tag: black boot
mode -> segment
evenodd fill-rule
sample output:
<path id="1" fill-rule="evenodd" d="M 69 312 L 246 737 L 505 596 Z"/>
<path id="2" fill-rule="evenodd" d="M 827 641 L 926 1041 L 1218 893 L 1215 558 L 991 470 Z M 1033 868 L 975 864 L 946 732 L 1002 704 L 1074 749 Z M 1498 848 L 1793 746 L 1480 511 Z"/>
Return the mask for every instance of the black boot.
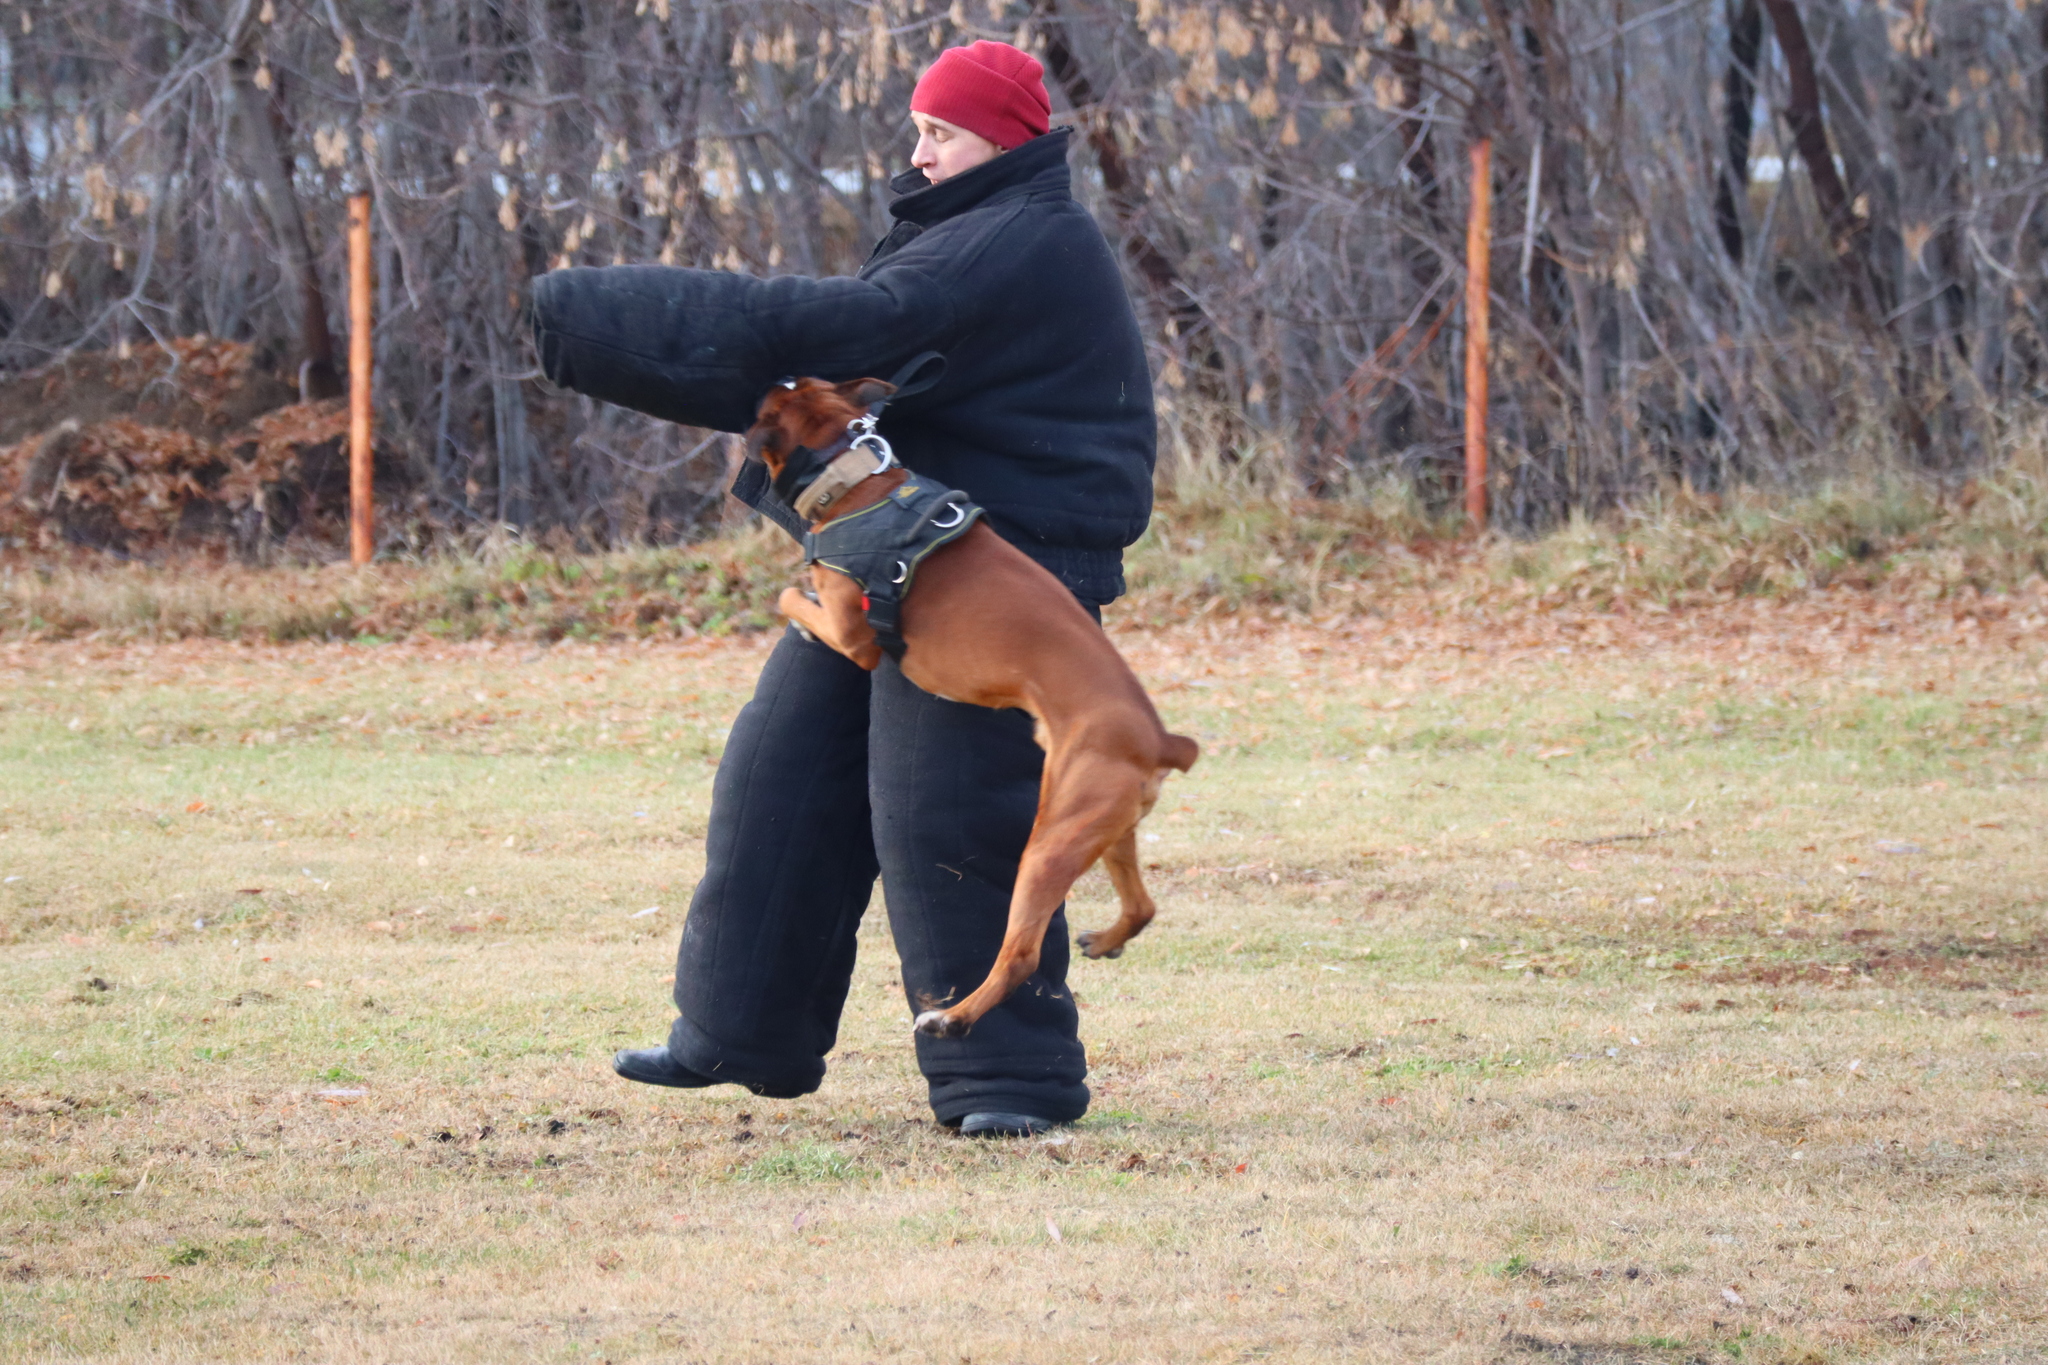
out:
<path id="1" fill-rule="evenodd" d="M 1060 1125 L 1051 1120 L 1028 1114 L 997 1112 L 975 1112 L 964 1116 L 959 1126 L 961 1136 L 996 1138 L 1036 1136 Z"/>
<path id="2" fill-rule="evenodd" d="M 622 1077 L 641 1083 L 676 1088 L 701 1088 L 719 1083 L 674 1061 L 666 1046 L 623 1050 L 616 1053 L 612 1061 L 615 1072 Z"/>
<path id="3" fill-rule="evenodd" d="M 705 1074 L 682 1065 L 666 1047 L 619 1051 L 613 1058 L 614 1072 L 627 1079 L 647 1084 L 676 1088 L 702 1088 L 720 1084 L 738 1084 L 753 1094 L 766 1098 L 785 1099 L 797 1098 L 810 1093 L 818 1087 L 815 1080 L 791 1083 L 754 1082 Z"/>

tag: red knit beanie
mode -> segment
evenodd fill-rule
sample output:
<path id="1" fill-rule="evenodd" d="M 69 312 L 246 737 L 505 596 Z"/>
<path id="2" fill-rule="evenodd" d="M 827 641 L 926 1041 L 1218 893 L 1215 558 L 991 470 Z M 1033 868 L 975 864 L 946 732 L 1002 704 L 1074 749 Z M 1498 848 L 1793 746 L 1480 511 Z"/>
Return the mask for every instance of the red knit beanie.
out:
<path id="1" fill-rule="evenodd" d="M 968 130 L 1008 150 L 1048 131 L 1050 107 L 1041 65 L 1034 57 L 1007 43 L 982 39 L 968 46 L 945 50 L 919 80 L 911 98 L 910 109 Z"/>

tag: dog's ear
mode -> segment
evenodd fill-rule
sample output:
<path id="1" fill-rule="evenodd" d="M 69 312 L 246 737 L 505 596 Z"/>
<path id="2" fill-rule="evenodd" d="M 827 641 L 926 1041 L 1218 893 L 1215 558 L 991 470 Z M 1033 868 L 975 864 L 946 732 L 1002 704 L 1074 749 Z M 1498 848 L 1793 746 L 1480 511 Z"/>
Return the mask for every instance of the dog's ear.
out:
<path id="1" fill-rule="evenodd" d="M 865 409 L 893 394 L 896 390 L 894 385 L 875 378 L 863 378 L 844 382 L 834 386 L 836 392 L 858 407 Z"/>

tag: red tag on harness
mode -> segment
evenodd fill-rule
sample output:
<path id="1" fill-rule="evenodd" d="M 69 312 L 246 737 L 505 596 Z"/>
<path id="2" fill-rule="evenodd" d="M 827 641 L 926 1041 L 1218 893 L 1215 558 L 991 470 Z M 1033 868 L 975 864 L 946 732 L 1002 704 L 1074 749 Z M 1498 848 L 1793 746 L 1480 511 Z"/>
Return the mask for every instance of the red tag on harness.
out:
<path id="1" fill-rule="evenodd" d="M 872 609 L 869 597 L 864 594 L 861 599 L 861 607 L 864 613 Z"/>

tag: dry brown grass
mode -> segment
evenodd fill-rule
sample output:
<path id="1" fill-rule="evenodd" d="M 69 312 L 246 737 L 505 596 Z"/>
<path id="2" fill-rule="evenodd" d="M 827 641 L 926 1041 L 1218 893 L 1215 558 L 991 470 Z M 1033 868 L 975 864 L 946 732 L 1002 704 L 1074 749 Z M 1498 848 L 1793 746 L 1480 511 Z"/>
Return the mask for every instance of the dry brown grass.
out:
<path id="1" fill-rule="evenodd" d="M 2038 595 L 1977 607 L 1840 592 L 1667 613 L 1476 609 L 1469 598 L 1406 593 L 1310 625 L 1247 614 L 1118 636 L 1170 719 L 1206 746 L 1146 827 L 1162 918 L 1121 960 L 1076 969 L 1098 1098 L 1089 1119 L 1050 1142 L 961 1142 L 928 1124 L 883 929 L 871 923 L 840 1047 L 823 1091 L 798 1102 L 638 1090 L 608 1076 L 608 1051 L 657 1039 L 678 911 L 697 872 L 712 759 L 765 646 L 757 637 L 649 645 L 6 645 L 0 656 L 0 868 L 0 1134 L 0 1360 L 877 1360 L 2026 1361 L 2048 1340 L 2048 1067 L 2043 605 Z M 1076 896 L 1079 925 L 1112 912 L 1094 879 Z"/>
<path id="2" fill-rule="evenodd" d="M 463 553 L 355 568 L 343 563 L 254 567 L 205 558 L 119 563 L 85 551 L 66 556 L 14 555 L 0 562 L 0 636 L 46 640 L 74 638 L 157 641 L 203 638 L 256 641 L 347 640 L 375 643 L 409 635 L 431 640 L 512 639 L 549 643 L 563 639 L 674 639 L 771 628 L 770 604 L 799 562 L 795 547 L 779 530 L 761 523 L 695 546 L 588 555 L 549 552 L 514 540 L 494 539 Z"/>
<path id="3" fill-rule="evenodd" d="M 1595 523 L 1577 521 L 1534 539 L 1460 539 L 1458 523 L 1434 521 L 1391 485 L 1339 500 L 1278 497 L 1264 465 L 1184 471 L 1129 559 L 1132 593 L 1119 607 L 1128 619 L 1160 623 L 1250 611 L 1309 621 L 1376 610 L 1379 597 L 1427 592 L 1448 610 L 1665 609 L 1760 598 L 1787 601 L 1841 587 L 1871 589 L 1901 603 L 1962 603 L 2038 592 L 2048 575 L 2048 476 L 2036 454 L 1955 492 L 1905 477 L 1877 478 L 1800 498 L 1740 489 L 1723 498 L 1682 495 Z M 0 555 L 0 638 L 312 640 L 665 640 L 778 628 L 771 602 L 797 571 L 796 547 L 778 531 L 755 522 L 696 545 L 580 555 L 497 537 L 468 549 L 351 568 L 343 564 L 249 568 L 202 558 L 120 563 L 86 552 Z"/>

